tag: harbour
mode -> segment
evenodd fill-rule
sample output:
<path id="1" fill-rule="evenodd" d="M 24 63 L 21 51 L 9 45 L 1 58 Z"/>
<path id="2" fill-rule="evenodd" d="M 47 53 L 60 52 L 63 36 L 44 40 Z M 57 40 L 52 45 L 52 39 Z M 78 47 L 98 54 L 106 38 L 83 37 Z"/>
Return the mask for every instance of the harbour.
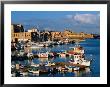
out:
<path id="1" fill-rule="evenodd" d="M 27 56 L 25 56 L 27 59 L 24 58 L 24 55 L 23 58 L 20 56 L 19 55 L 19 60 L 12 60 L 12 65 L 14 66 L 15 64 L 15 68 L 12 69 L 14 69 L 18 72 L 15 73 L 19 73 L 18 76 L 27 76 L 31 77 L 33 76 L 46 77 L 50 76 L 54 77 L 73 76 L 91 76 L 99 76 L 99 66 L 94 67 L 94 63 L 98 62 L 96 63 L 100 64 L 99 59 L 99 53 L 96 55 L 94 52 L 96 48 L 99 50 L 98 45 L 99 47 L 99 39 L 85 39 L 87 40 L 78 43 L 78 45 L 79 45 L 84 48 L 85 54 L 85 59 L 92 62 L 89 64 L 91 65 L 87 66 L 79 64 L 73 64 L 72 61 L 74 60 L 74 56 L 67 55 L 68 52 L 66 51 L 73 49 L 73 47 L 77 44 L 73 43 L 59 45 L 55 45 L 48 47 L 34 48 L 28 47 L 26 48 L 30 54 Z M 16 69 L 16 64 L 18 64 L 18 69 Z M 83 73 L 84 73 L 84 75 L 80 74 Z M 37 55 L 40 54 L 40 56 Z M 27 70 L 26 71 L 26 72 L 23 71 Z M 45 54 L 47 53 L 48 55 Z M 13 71 L 12 73 L 14 74 Z M 21 52 L 20 54 L 22 54 Z M 44 52 L 44 56 L 43 54 Z M 15 58 L 17 58 L 16 56 Z M 33 69 L 32 67 L 33 65 Z M 14 76 L 13 74 L 12 76 Z M 26 74 L 23 74 L 24 73 Z M 94 74 L 95 73 L 97 74 Z"/>
<path id="2" fill-rule="evenodd" d="M 92 12 L 81 11 L 35 11 L 31 12 L 25 11 L 19 12 L 21 11 L 15 12 L 13 10 L 12 14 L 11 31 L 11 76 L 14 77 L 99 77 L 100 75 L 100 30 L 99 15 L 100 13 L 96 11 Z M 17 17 L 22 18 L 17 20 L 16 19 Z"/>

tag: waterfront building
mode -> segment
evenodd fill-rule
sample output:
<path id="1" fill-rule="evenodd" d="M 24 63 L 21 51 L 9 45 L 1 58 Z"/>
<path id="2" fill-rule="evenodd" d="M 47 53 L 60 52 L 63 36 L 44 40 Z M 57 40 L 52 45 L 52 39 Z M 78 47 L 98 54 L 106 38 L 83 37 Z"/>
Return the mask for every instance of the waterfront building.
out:
<path id="1" fill-rule="evenodd" d="M 34 28 L 28 30 L 28 32 L 17 32 L 13 31 L 15 30 L 15 28 L 13 24 L 11 27 L 11 41 L 13 42 L 22 41 L 20 40 L 27 41 L 28 40 L 38 42 L 49 41 L 51 37 L 50 32 L 46 31 L 44 31 L 40 32 L 38 29 L 34 29 Z M 18 25 L 21 26 L 23 25 Z M 22 31 L 23 31 L 23 30 L 22 29 Z"/>
<path id="2" fill-rule="evenodd" d="M 48 31 L 43 31 L 41 32 L 40 33 L 40 41 L 42 42 L 46 41 L 50 41 L 51 37 L 51 33 Z"/>
<path id="3" fill-rule="evenodd" d="M 18 36 L 20 36 L 16 33 L 24 32 L 24 28 L 23 25 L 19 24 L 11 24 L 11 42 L 13 42 L 18 39 L 14 37 L 16 36 L 17 37 Z M 14 34 L 15 33 L 17 34 Z M 14 35 L 15 35 L 15 36 L 14 36 Z"/>
<path id="4" fill-rule="evenodd" d="M 31 40 L 31 32 L 22 32 L 18 33 L 13 33 L 12 36 L 13 42 L 22 41 L 20 40 L 26 41 L 27 40 Z"/>
<path id="5" fill-rule="evenodd" d="M 87 34 L 83 32 L 80 32 L 79 35 L 84 38 L 86 39 L 87 38 L 93 38 L 93 35 L 91 34 Z"/>
<path id="6" fill-rule="evenodd" d="M 23 26 L 24 25 L 18 24 L 12 24 L 11 27 L 11 40 L 12 42 L 16 42 L 21 40 L 25 41 L 28 40 L 38 42 L 40 42 L 51 41 L 49 40 L 54 41 L 72 41 L 76 39 L 82 39 L 89 38 L 93 38 L 93 35 L 91 34 L 86 34 L 83 32 L 78 33 L 71 31 L 67 29 L 62 32 L 56 31 L 50 31 L 50 32 L 45 30 L 41 31 L 37 30 L 39 29 L 33 28 L 28 30 L 28 32 L 25 32 Z"/>
<path id="7" fill-rule="evenodd" d="M 91 34 L 86 34 L 83 32 L 78 33 L 70 31 L 71 30 L 66 30 L 61 34 L 63 34 L 63 38 L 74 39 L 80 39 L 93 38 L 93 35 Z"/>
<path id="8" fill-rule="evenodd" d="M 27 31 L 31 33 L 31 41 L 39 42 L 37 41 L 39 41 L 40 31 L 39 33 L 38 29 L 34 28 L 30 29 Z"/>
<path id="9" fill-rule="evenodd" d="M 58 41 L 62 39 L 62 32 L 55 31 L 56 32 L 52 31 L 54 32 L 51 32 L 51 36 L 53 41 Z"/>
<path id="10" fill-rule="evenodd" d="M 63 36 L 64 38 L 73 39 L 82 39 L 83 38 L 82 35 L 79 34 L 71 31 L 70 30 L 66 30 L 63 32 Z"/>
<path id="11" fill-rule="evenodd" d="M 44 31 L 39 31 L 38 29 L 34 28 L 31 29 L 27 31 L 30 32 L 31 32 L 31 41 L 40 42 L 42 42 L 50 40 L 50 32 L 48 31 L 42 30 Z"/>
<path id="12" fill-rule="evenodd" d="M 95 37 L 91 34 L 85 34 L 85 38 L 93 38 Z"/>
<path id="13" fill-rule="evenodd" d="M 11 29 L 14 33 L 23 32 L 24 32 L 24 28 L 23 25 L 19 24 L 11 24 Z"/>
<path id="14" fill-rule="evenodd" d="M 40 36 L 39 32 L 30 32 L 31 34 L 31 41 L 39 42 L 40 40 Z"/>

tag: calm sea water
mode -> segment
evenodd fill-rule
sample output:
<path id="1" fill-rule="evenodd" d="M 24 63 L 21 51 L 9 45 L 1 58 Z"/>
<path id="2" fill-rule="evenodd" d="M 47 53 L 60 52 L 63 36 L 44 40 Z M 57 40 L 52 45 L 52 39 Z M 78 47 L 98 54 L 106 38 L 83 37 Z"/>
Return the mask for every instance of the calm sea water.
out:
<path id="1" fill-rule="evenodd" d="M 79 45 L 81 45 L 85 50 L 85 59 L 89 60 L 93 59 L 91 63 L 91 64 L 90 68 L 86 68 L 88 69 L 82 71 L 78 71 L 63 73 L 58 73 L 53 75 L 51 74 L 44 74 L 39 76 L 42 77 L 54 77 L 52 76 L 57 77 L 99 77 L 100 75 L 100 39 L 87 39 L 84 41 L 79 43 Z M 32 51 L 32 53 L 44 52 L 49 51 L 55 52 L 59 52 L 71 49 L 72 46 L 73 48 L 75 44 L 66 44 L 64 45 L 59 45 L 52 47 L 43 48 L 38 50 L 39 49 L 31 49 Z M 55 62 L 67 62 L 72 58 L 63 58 L 57 57 L 55 58 L 48 59 L 44 58 L 40 59 L 40 58 L 38 59 L 36 58 L 32 61 L 37 64 L 44 62 L 43 63 L 48 61 Z M 23 63 L 27 64 L 27 61 L 23 61 L 20 63 L 22 63 L 25 64 Z"/>
<path id="2" fill-rule="evenodd" d="M 78 71 L 70 73 L 69 72 L 67 73 L 58 73 L 53 76 L 59 77 L 62 76 L 60 77 L 64 76 L 67 77 L 65 76 L 69 77 L 73 76 L 84 77 L 99 77 L 100 75 L 100 39 L 85 39 L 87 40 L 80 43 L 79 43 L 83 48 L 84 46 L 85 52 L 85 58 L 88 60 L 93 59 L 91 63 L 90 69 L 89 67 L 87 70 L 82 71 Z M 52 51 L 53 52 L 58 52 L 71 49 L 72 46 L 73 48 L 75 44 L 67 44 L 65 45 L 58 45 L 51 48 L 45 48 L 38 50 L 32 50 L 33 53 L 40 52 Z M 51 59 L 49 61 L 54 62 L 66 62 L 70 60 L 72 58 L 61 58 L 60 57 Z M 36 63 L 44 62 L 48 61 L 48 60 L 49 59 L 34 59 L 33 62 Z M 53 75 L 48 75 L 44 74 L 46 75 L 40 75 L 43 76 L 51 76 Z"/>

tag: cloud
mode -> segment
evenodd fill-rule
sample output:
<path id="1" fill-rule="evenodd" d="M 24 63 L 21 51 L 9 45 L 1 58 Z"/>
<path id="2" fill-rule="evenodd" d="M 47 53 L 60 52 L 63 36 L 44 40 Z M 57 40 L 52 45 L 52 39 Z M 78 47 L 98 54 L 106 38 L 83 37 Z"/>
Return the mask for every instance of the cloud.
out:
<path id="1" fill-rule="evenodd" d="M 80 23 L 93 24 L 97 23 L 99 20 L 100 15 L 99 17 L 99 15 L 89 14 L 77 14 L 74 16 L 74 20 L 80 22 Z"/>

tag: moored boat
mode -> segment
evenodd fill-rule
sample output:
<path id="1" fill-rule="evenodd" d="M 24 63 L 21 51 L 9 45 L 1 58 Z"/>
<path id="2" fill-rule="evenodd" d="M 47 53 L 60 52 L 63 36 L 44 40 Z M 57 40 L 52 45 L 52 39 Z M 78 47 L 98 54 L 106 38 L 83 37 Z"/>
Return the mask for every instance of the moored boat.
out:
<path id="1" fill-rule="evenodd" d="M 40 58 L 48 58 L 48 53 L 39 53 L 38 56 Z"/>
<path id="2" fill-rule="evenodd" d="M 72 48 L 72 50 L 67 51 L 68 54 L 73 56 L 74 60 L 72 63 L 71 61 L 69 62 L 75 65 L 78 65 L 88 67 L 90 66 L 90 61 L 85 59 L 84 48 L 77 44 L 76 43 L 75 47 Z"/>

